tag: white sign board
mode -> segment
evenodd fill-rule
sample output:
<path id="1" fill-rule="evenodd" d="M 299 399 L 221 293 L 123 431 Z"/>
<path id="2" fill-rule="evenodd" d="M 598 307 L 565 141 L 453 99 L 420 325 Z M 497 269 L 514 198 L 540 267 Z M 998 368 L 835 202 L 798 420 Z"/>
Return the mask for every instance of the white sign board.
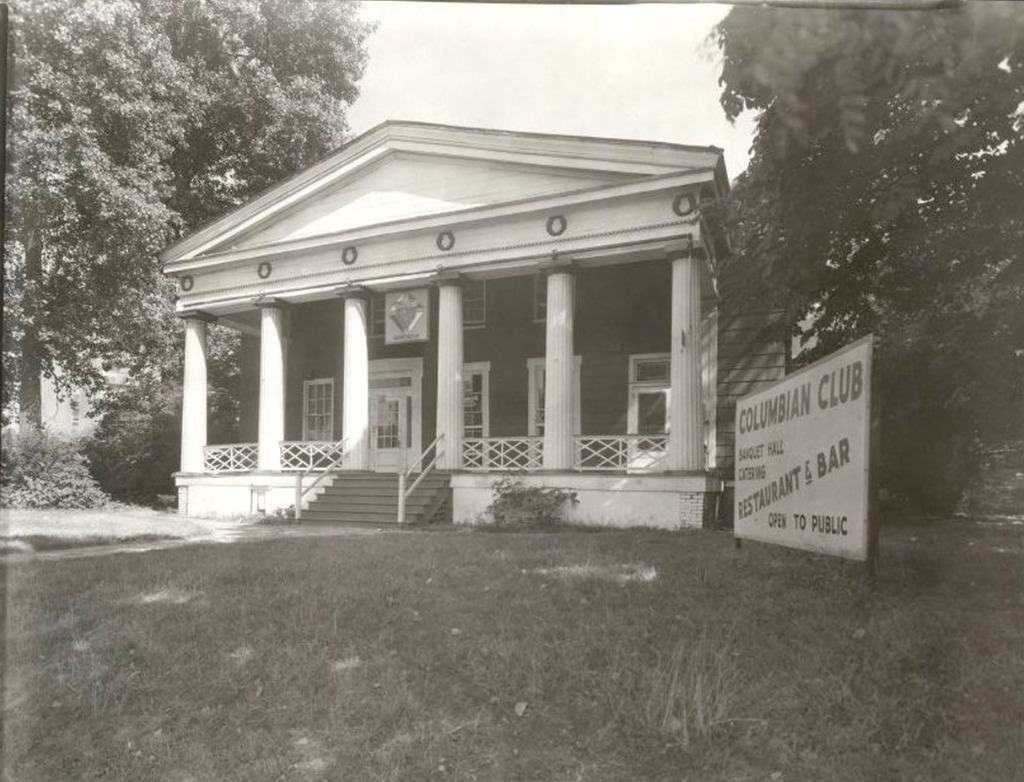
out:
<path id="1" fill-rule="evenodd" d="M 869 555 L 869 475 L 871 362 L 873 337 L 868 336 L 762 390 L 738 400 L 736 411 L 736 436 L 734 530 L 737 537 L 865 561 Z"/>
<path id="2" fill-rule="evenodd" d="M 424 288 L 394 292 L 385 294 L 385 344 L 397 344 L 409 342 L 421 342 L 429 340 L 429 289 Z"/>

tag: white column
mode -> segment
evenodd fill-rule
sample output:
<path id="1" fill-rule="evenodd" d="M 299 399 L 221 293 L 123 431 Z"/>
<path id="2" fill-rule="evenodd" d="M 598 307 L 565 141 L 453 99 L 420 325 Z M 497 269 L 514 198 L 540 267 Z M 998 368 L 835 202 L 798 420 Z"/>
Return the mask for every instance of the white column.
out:
<path id="1" fill-rule="evenodd" d="M 464 360 L 463 333 L 462 287 L 458 282 L 439 284 L 437 387 L 436 432 L 445 436 L 442 445 L 443 454 L 438 463 L 438 468 L 444 470 L 456 470 L 461 468 L 463 432 L 463 364 Z"/>
<path id="2" fill-rule="evenodd" d="M 368 325 L 367 300 L 363 294 L 345 295 L 344 304 L 343 392 L 342 434 L 346 441 L 348 457 L 343 464 L 343 470 L 364 470 L 369 468 L 369 392 Z"/>
<path id="3" fill-rule="evenodd" d="M 544 470 L 566 470 L 573 468 L 574 400 L 573 388 L 574 368 L 573 324 L 574 314 L 574 276 L 570 270 L 550 272 L 547 281 L 547 297 L 543 461 Z"/>
<path id="4" fill-rule="evenodd" d="M 671 300 L 671 341 L 669 422 L 670 426 L 669 457 L 669 469 L 685 471 L 704 470 L 703 449 L 703 418 L 701 388 L 701 259 L 690 256 L 672 259 Z"/>
<path id="5" fill-rule="evenodd" d="M 185 335 L 181 435 L 181 471 L 187 473 L 199 473 L 204 471 L 203 447 L 207 444 L 207 320 L 197 316 L 185 318 Z"/>
<path id="6" fill-rule="evenodd" d="M 262 305 L 261 311 L 260 374 L 258 420 L 258 466 L 259 470 L 276 471 L 281 469 L 280 444 L 284 439 L 284 394 L 285 390 L 283 328 L 283 310 L 278 306 Z"/>

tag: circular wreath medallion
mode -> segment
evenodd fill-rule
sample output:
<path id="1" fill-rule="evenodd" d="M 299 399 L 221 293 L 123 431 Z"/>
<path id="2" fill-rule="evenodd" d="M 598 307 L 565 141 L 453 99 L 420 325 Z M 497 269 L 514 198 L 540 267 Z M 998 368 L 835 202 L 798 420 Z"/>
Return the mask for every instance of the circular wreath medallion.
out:
<path id="1" fill-rule="evenodd" d="M 272 272 L 272 266 L 270 262 L 264 261 L 259 264 L 257 271 L 259 278 L 264 279 L 268 278 Z"/>
<path id="2" fill-rule="evenodd" d="M 562 215 L 555 215 L 548 218 L 546 226 L 547 233 L 552 236 L 559 236 L 567 229 L 567 219 Z"/>
<path id="3" fill-rule="evenodd" d="M 443 231 L 438 234 L 436 241 L 437 247 L 443 251 L 451 250 L 455 242 L 455 237 L 451 231 Z"/>
<path id="4" fill-rule="evenodd" d="M 342 262 L 346 265 L 350 265 L 354 264 L 358 256 L 358 249 L 354 246 L 346 246 L 342 252 Z"/>
<path id="5" fill-rule="evenodd" d="M 183 291 L 187 292 L 192 290 L 194 286 L 194 278 L 190 275 L 184 275 L 180 280 L 180 286 Z"/>
<path id="6" fill-rule="evenodd" d="M 672 205 L 672 209 L 674 213 L 680 216 L 686 216 L 692 213 L 696 207 L 696 201 L 692 194 L 684 192 L 677 195 L 674 199 Z"/>

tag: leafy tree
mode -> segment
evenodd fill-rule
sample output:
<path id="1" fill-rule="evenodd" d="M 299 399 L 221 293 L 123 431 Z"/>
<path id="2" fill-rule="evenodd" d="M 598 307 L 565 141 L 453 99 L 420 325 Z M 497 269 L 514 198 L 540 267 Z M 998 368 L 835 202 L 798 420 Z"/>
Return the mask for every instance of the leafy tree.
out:
<path id="1" fill-rule="evenodd" d="M 29 420 L 38 421 L 41 375 L 51 376 L 62 386 L 102 387 L 101 361 L 139 370 L 170 361 L 179 341 L 170 306 L 172 292 L 161 274 L 154 254 L 173 238 L 240 203 L 337 146 L 347 132 L 346 107 L 354 100 L 366 60 L 365 40 L 372 28 L 358 18 L 358 4 L 313 0 L 32 0 L 14 6 L 11 18 L 12 80 L 8 119 L 11 168 L 9 172 L 3 342 L 5 413 L 16 399 Z"/>
<path id="2" fill-rule="evenodd" d="M 750 167 L 738 180 L 730 207 L 735 253 L 727 273 L 745 281 L 745 294 L 762 297 L 767 293 L 788 313 L 788 323 L 814 346 L 799 358 L 807 361 L 872 331 L 879 338 L 876 371 L 884 406 L 883 473 L 888 486 L 927 510 L 949 509 L 969 475 L 979 441 L 1024 436 L 1024 260 L 1024 6 L 994 2 L 971 4 L 945 12 L 733 9 L 713 33 L 723 56 L 721 103 L 730 119 L 747 110 L 760 111 Z"/>
<path id="3" fill-rule="evenodd" d="M 172 477 L 180 464 L 181 389 L 183 350 L 168 351 L 163 363 L 136 374 L 124 384 L 111 386 L 97 403 L 101 418 L 96 429 L 83 445 L 91 469 L 103 490 L 116 499 L 133 502 L 152 502 L 159 494 L 172 495 L 175 489 Z M 239 354 L 241 337 L 238 331 L 212 324 L 209 330 L 208 349 L 208 434 L 211 442 L 236 442 L 238 437 L 239 403 L 241 396 Z"/>
<path id="4" fill-rule="evenodd" d="M 51 375 L 59 363 L 65 380 L 95 385 L 99 379 L 91 360 L 143 348 L 141 341 L 152 335 L 135 324 L 157 286 L 152 254 L 164 243 L 174 214 L 160 199 L 170 180 L 162 160 L 172 153 L 185 120 L 188 103 L 187 87 L 165 41 L 153 35 L 138 8 L 128 3 L 37 2 L 13 7 L 11 19 L 14 82 L 9 98 L 11 167 L 8 187 L 9 235 L 5 265 L 5 378 L 20 378 L 21 405 L 29 416 L 38 417 L 40 373 Z"/>

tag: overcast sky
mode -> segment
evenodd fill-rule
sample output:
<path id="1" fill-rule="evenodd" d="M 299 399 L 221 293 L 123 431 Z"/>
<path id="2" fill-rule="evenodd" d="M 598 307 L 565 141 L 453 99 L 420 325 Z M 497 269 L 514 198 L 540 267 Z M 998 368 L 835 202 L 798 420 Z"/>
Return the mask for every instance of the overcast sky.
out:
<path id="1" fill-rule="evenodd" d="M 725 118 L 718 101 L 720 64 L 717 51 L 706 40 L 712 26 L 728 12 L 728 6 L 637 5 L 609 6 L 489 5 L 455 3 L 367 2 L 363 14 L 380 25 L 369 41 L 369 64 L 361 85 L 361 95 L 348 114 L 353 132 L 358 134 L 389 118 L 516 130 L 643 139 L 724 147 L 728 173 L 733 179 L 746 165 L 752 132 L 752 118 L 741 118 L 734 127 Z"/>

